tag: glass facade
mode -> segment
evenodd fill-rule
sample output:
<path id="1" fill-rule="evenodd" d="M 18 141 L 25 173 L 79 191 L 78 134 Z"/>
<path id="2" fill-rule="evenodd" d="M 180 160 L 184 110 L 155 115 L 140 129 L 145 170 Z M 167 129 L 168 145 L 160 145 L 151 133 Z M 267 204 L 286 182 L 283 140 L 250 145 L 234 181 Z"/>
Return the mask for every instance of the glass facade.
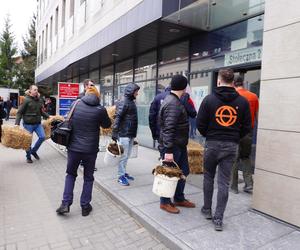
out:
<path id="1" fill-rule="evenodd" d="M 260 68 L 262 52 L 263 32 L 263 26 L 264 16 L 260 15 L 220 29 L 216 29 L 210 32 L 200 32 L 185 39 L 171 44 L 167 46 L 159 47 L 153 50 L 107 66 L 101 67 L 99 52 L 97 52 L 79 62 L 74 63 L 71 70 L 67 69 L 66 79 L 76 82 L 81 82 L 86 78 L 91 78 L 96 84 L 100 82 L 101 100 L 101 105 L 108 106 L 114 105 L 115 101 L 122 99 L 126 85 L 134 81 L 141 87 L 136 102 L 137 104 L 139 124 L 138 131 L 138 138 L 141 145 L 153 147 L 153 142 L 149 126 L 148 118 L 150 105 L 156 94 L 162 92 L 169 84 L 172 77 L 177 74 L 188 76 L 189 84 L 187 91 L 190 95 L 195 105 L 197 112 L 203 99 L 207 94 L 211 93 L 216 84 L 217 73 L 220 68 L 227 67 L 233 68 L 236 73 L 244 77 L 246 86 L 250 90 L 259 95 L 260 79 Z M 195 119 L 190 119 L 190 137 L 201 142 L 202 138 L 195 128 Z M 115 61 L 119 58 L 115 56 Z"/>

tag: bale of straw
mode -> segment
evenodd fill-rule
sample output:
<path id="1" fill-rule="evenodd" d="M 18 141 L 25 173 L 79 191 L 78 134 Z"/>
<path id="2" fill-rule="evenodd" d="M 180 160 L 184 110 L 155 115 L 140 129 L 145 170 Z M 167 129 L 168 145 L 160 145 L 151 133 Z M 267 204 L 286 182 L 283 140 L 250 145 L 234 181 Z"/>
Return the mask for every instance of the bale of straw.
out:
<path id="1" fill-rule="evenodd" d="M 17 115 L 18 109 L 14 108 L 11 108 L 10 113 L 9 115 L 13 117 L 15 117 Z"/>
<path id="2" fill-rule="evenodd" d="M 190 140 L 187 146 L 188 156 L 189 165 L 190 173 L 195 174 L 199 174 L 203 173 L 203 159 L 204 149 L 202 145 L 194 141 Z"/>
<path id="3" fill-rule="evenodd" d="M 6 124 L 2 126 L 2 133 L 1 142 L 4 146 L 16 149 L 22 149 L 27 150 L 31 147 L 32 139 L 32 134 L 30 133 L 26 130 L 18 126 L 14 126 Z"/>
<path id="4" fill-rule="evenodd" d="M 112 132 L 112 126 L 114 122 L 115 118 L 116 110 L 116 106 L 110 106 L 106 108 L 108 115 L 111 121 L 111 125 L 112 124 L 110 128 L 100 128 L 100 135 L 111 136 Z"/>
<path id="5" fill-rule="evenodd" d="M 51 123 L 54 121 L 64 121 L 64 118 L 62 116 L 56 115 L 57 116 L 52 116 L 46 120 L 43 120 L 42 123 L 43 128 L 44 128 L 46 140 L 50 138 L 51 136 Z"/>

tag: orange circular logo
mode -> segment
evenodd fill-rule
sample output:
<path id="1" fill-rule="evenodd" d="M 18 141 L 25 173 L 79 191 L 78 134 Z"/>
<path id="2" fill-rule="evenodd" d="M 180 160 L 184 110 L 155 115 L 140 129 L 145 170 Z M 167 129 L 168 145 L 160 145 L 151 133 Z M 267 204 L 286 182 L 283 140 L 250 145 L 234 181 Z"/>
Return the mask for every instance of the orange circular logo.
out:
<path id="1" fill-rule="evenodd" d="M 217 123 L 221 125 L 221 126 L 228 127 L 232 125 L 236 122 L 237 118 L 237 113 L 236 111 L 233 107 L 229 106 L 225 106 L 227 105 L 223 106 L 222 106 L 217 109 L 216 114 L 215 113 Z"/>

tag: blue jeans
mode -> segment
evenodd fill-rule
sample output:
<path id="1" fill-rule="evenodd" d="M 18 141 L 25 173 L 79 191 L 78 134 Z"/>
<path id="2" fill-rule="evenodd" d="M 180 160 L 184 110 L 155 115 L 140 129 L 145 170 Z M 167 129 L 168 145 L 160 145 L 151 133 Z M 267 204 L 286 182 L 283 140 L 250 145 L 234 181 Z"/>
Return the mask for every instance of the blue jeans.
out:
<path id="1" fill-rule="evenodd" d="M 174 147 L 173 152 L 174 161 L 176 162 L 181 169 L 183 173 L 186 177 L 189 175 L 189 168 L 188 159 L 187 148 L 185 147 Z M 186 181 L 182 179 L 180 179 L 177 184 L 177 185 L 174 197 L 174 201 L 176 202 L 180 202 L 185 200 L 184 191 Z M 170 204 L 171 202 L 171 198 L 161 197 L 160 199 L 160 203 L 163 204 Z M 163 158 L 164 160 L 165 148 L 161 150 L 160 151 L 162 160 Z"/>
<path id="2" fill-rule="evenodd" d="M 31 133 L 35 132 L 37 134 L 38 138 L 38 139 L 35 144 L 33 148 L 32 146 L 27 152 L 26 150 L 26 156 L 27 158 L 31 158 L 31 154 L 34 153 L 36 153 L 41 145 L 45 139 L 45 133 L 42 125 L 40 124 L 42 123 L 36 124 L 27 124 L 23 123 L 23 126 L 27 131 Z"/>
<path id="3" fill-rule="evenodd" d="M 78 167 L 81 161 L 82 161 L 84 168 L 84 180 L 83 187 L 80 200 L 80 206 L 84 207 L 90 204 L 92 197 L 92 191 L 94 179 L 94 172 L 95 164 L 97 156 L 97 153 L 92 153 L 90 154 L 71 151 L 69 149 L 68 153 L 67 166 L 64 191 L 62 203 L 70 206 L 73 202 L 73 192 L 77 174 Z"/>
<path id="4" fill-rule="evenodd" d="M 125 175 L 126 171 L 126 167 L 128 159 L 130 156 L 132 150 L 134 138 L 124 137 L 120 137 L 119 139 L 119 143 L 123 146 L 124 150 L 124 153 L 121 158 L 119 163 L 118 170 L 118 177 Z"/>
<path id="5" fill-rule="evenodd" d="M 204 199 L 204 209 L 211 209 L 212 204 L 212 200 L 214 189 L 214 181 L 217 165 L 218 167 L 218 184 L 217 203 L 214 218 L 223 220 L 223 215 L 227 204 L 228 198 L 228 192 L 230 180 L 232 166 L 235 161 L 237 157 L 238 151 L 238 144 L 233 142 L 213 141 L 206 141 L 204 156 L 204 179 L 203 183 Z"/>

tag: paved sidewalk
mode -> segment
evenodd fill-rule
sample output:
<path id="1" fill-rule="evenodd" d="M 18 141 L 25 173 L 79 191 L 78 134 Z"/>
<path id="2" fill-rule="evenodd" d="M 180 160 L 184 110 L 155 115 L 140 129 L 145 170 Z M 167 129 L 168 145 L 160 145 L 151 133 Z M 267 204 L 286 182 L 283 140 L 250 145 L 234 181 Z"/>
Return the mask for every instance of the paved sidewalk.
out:
<path id="1" fill-rule="evenodd" d="M 224 232 L 216 232 L 211 222 L 206 220 L 201 216 L 200 211 L 203 199 L 203 192 L 202 187 L 203 175 L 190 175 L 186 187 L 186 197 L 192 201 L 196 202 L 197 207 L 193 209 L 180 208 L 181 213 L 177 215 L 169 214 L 159 209 L 159 198 L 152 193 L 152 188 L 153 178 L 151 171 L 158 162 L 158 152 L 144 147 L 139 147 L 139 158 L 129 160 L 128 165 L 128 172 L 136 178 L 129 187 L 120 186 L 117 182 L 117 169 L 112 167 L 104 166 L 103 159 L 104 153 L 98 154 L 97 164 L 98 170 L 95 174 L 96 180 L 100 187 L 117 202 L 123 206 L 126 210 L 136 218 L 171 249 L 294 249 L 300 249 L 300 232 L 294 228 L 251 211 L 251 195 L 241 191 L 239 194 L 230 193 L 228 204 L 225 214 L 224 221 Z M 238 188 L 242 190 L 243 184 Z M 216 191 L 213 197 L 216 198 Z"/>
<path id="2" fill-rule="evenodd" d="M 0 143 L 0 250 L 27 249 L 38 249 L 42 250 L 53 249 L 80 249 L 84 250 L 95 249 L 167 249 L 164 245 L 157 240 L 139 223 L 97 187 L 93 190 L 93 205 L 94 209 L 89 217 L 82 217 L 79 202 L 82 185 L 82 177 L 79 176 L 75 187 L 74 198 L 74 203 L 71 208 L 71 213 L 65 216 L 57 216 L 55 210 L 59 206 L 63 190 L 66 162 L 66 158 L 60 154 L 48 143 L 44 143 L 41 148 L 40 153 L 41 160 L 30 164 L 25 163 L 25 156 L 24 151 L 5 148 Z"/>

